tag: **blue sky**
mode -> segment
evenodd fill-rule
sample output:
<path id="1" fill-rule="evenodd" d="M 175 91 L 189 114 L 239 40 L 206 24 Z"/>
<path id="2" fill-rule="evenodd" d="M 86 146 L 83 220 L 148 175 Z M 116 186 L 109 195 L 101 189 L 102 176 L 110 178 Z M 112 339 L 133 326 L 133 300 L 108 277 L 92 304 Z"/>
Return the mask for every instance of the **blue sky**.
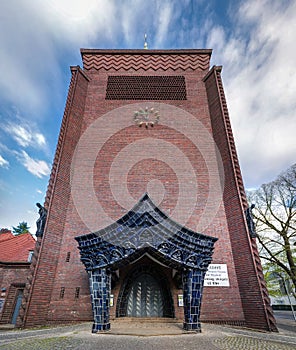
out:
<path id="1" fill-rule="evenodd" d="M 27 221 L 33 234 L 36 229 L 35 222 L 38 217 L 36 202 L 43 203 L 70 81 L 69 65 L 81 65 L 80 48 L 143 48 L 143 34 L 147 32 L 149 49 L 196 48 L 213 48 L 211 64 L 223 65 L 222 75 L 235 139 L 246 188 L 257 188 L 263 183 L 271 181 L 283 170 L 295 163 L 296 145 L 295 139 L 296 131 L 296 66 L 296 2 L 292 0 L 168 0 L 120 0 L 12 0 L 0 2 L 0 67 L 1 71 L 0 88 L 0 227 L 12 227 L 23 221 Z"/>

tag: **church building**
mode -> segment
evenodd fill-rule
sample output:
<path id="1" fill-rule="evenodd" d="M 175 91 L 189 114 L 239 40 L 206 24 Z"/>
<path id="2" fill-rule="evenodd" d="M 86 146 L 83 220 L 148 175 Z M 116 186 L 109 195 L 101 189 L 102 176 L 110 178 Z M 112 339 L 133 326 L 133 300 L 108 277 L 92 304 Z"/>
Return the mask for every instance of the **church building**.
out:
<path id="1" fill-rule="evenodd" d="M 86 321 L 93 321 L 93 332 L 109 330 L 115 318 L 174 319 L 182 323 L 185 330 L 201 332 L 201 323 L 205 322 L 243 326 L 276 332 L 276 324 L 272 313 L 252 227 L 252 217 L 247 203 L 221 78 L 221 66 L 210 67 L 211 49 L 153 50 L 121 50 L 81 49 L 83 67 L 71 66 L 72 75 L 44 207 L 47 212 L 45 227 L 39 235 L 18 321 L 19 326 L 27 327 Z"/>

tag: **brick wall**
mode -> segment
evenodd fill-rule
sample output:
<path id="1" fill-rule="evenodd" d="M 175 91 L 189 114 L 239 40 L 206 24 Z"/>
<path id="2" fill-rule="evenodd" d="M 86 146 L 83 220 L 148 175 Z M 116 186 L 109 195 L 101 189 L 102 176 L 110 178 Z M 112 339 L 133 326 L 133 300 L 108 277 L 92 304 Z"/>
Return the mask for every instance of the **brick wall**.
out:
<path id="1" fill-rule="evenodd" d="M 33 279 L 24 319 L 24 325 L 31 326 L 45 324 L 48 318 L 48 309 L 52 298 L 54 283 L 56 276 L 59 258 L 67 248 L 61 245 L 65 223 L 68 204 L 70 200 L 70 166 L 75 146 L 80 135 L 81 126 L 83 119 L 84 103 L 87 90 L 88 79 L 78 67 L 72 67 L 72 76 L 68 97 L 55 157 L 46 200 L 48 206 L 48 216 L 41 247 Z"/>
<path id="2" fill-rule="evenodd" d="M 258 328 L 264 323 L 261 317 L 264 307 L 260 306 L 257 314 L 248 314 L 249 303 L 257 304 L 262 302 L 242 210 L 239 178 L 235 171 L 225 121 L 222 115 L 215 70 L 204 80 L 209 68 L 210 51 L 136 51 L 120 52 L 83 50 L 84 71 L 72 67 L 72 77 L 46 201 L 49 208 L 47 224 L 26 308 L 25 326 L 92 319 L 92 314 L 87 275 L 81 262 L 74 237 L 103 228 L 125 214 L 147 190 L 147 182 L 162 183 L 160 189 L 165 190 L 163 200 L 157 203 L 158 192 L 153 192 L 158 206 L 170 216 L 183 218 L 188 215 L 185 223 L 188 228 L 218 238 L 212 262 L 227 264 L 231 287 L 204 287 L 201 320 L 242 324 L 253 316 L 259 315 Z M 107 81 L 109 75 L 154 76 L 173 75 L 185 77 L 187 100 L 145 101 L 123 100 L 105 100 Z M 161 111 L 160 123 L 153 128 L 140 128 L 132 122 L 135 108 L 153 106 Z M 198 201 L 188 208 L 192 194 L 190 186 L 181 191 L 189 176 L 190 171 L 194 174 L 198 190 Z M 70 173 L 72 164 L 78 164 L 76 168 L 78 179 L 71 197 Z M 225 189 L 223 197 L 223 181 L 213 185 L 215 177 L 223 179 L 225 173 Z M 246 277 L 255 289 L 248 296 Z M 176 304 L 179 291 L 172 286 L 173 299 Z M 145 140 L 158 141 L 156 149 L 152 144 L 145 147 Z M 187 161 L 184 167 L 177 154 L 183 154 Z M 114 165 L 122 153 L 124 158 L 116 169 Z M 125 184 L 129 194 L 127 199 L 122 195 Z M 193 133 L 190 120 L 199 125 Z M 84 142 L 73 158 L 75 146 Z M 126 178 L 122 181 L 122 174 L 128 163 Z M 185 204 L 178 208 L 178 213 L 173 212 L 180 201 Z M 88 179 L 91 183 L 91 191 L 87 192 Z M 183 314 L 178 311 L 175 315 L 183 319 Z M 117 299 L 118 288 L 112 291 Z M 127 147 L 140 144 L 139 149 Z M 222 157 L 223 165 L 219 161 L 219 151 Z M 83 139 L 88 132 L 92 137 Z M 93 167 L 83 166 L 91 163 Z M 215 173 L 208 173 L 213 168 Z"/>
<path id="3" fill-rule="evenodd" d="M 262 288 L 266 287 L 260 283 L 250 237 L 248 231 L 244 211 L 247 207 L 247 203 L 244 190 L 243 183 L 230 124 L 226 102 L 221 79 L 221 67 L 214 67 L 205 79 L 205 83 L 207 90 L 214 138 L 216 143 L 219 148 L 224 164 L 225 178 L 224 201 L 225 208 L 235 268 L 238 279 L 238 285 L 247 326 L 255 328 L 267 329 L 271 329 L 270 322 L 274 322 L 272 314 L 268 319 L 266 311 L 267 306 L 263 296 Z M 260 266 L 260 259 L 256 264 Z"/>
<path id="4" fill-rule="evenodd" d="M 5 289 L 4 296 L 0 297 L 5 299 L 2 311 L 0 314 L 0 324 L 10 323 L 14 309 L 15 304 L 18 290 L 20 289 L 24 289 L 25 285 L 30 269 L 30 263 L 0 263 L 0 273 L 1 281 L 0 279 L 1 294 L 2 289 Z"/>

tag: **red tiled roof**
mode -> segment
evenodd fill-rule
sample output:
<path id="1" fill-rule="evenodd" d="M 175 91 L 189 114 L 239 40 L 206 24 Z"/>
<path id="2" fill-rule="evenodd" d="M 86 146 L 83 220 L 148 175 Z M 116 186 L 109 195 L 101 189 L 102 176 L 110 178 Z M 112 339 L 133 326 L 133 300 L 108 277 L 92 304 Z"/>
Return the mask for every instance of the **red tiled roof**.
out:
<path id="1" fill-rule="evenodd" d="M 8 233 L 2 233 L 0 236 L 2 239 L 0 240 L 0 261 L 5 262 L 28 262 L 29 252 L 30 251 L 34 250 L 35 244 L 35 240 L 30 233 L 24 233 L 17 236 L 13 236 L 10 232 L 10 236 Z M 3 239 L 5 237 L 1 236 L 5 234 L 7 239 Z"/>
<path id="2" fill-rule="evenodd" d="M 10 232 L 12 231 L 6 230 L 8 231 L 1 232 L 0 235 L 0 242 L 7 241 L 5 240 L 12 239 L 14 237 L 12 233 Z"/>

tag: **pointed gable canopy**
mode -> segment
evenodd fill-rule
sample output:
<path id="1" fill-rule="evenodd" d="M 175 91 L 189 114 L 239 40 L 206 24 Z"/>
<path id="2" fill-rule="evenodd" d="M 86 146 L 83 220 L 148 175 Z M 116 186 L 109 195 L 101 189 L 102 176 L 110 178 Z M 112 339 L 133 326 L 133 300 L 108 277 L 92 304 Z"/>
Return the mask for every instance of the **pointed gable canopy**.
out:
<path id="1" fill-rule="evenodd" d="M 115 269 L 134 261 L 146 254 L 164 264 L 175 269 L 188 268 L 194 268 L 206 270 L 212 259 L 214 244 L 217 240 L 216 238 L 204 235 L 193 231 L 173 221 L 154 204 L 146 193 L 135 206 L 124 216 L 109 226 L 96 232 L 74 238 L 78 241 L 81 259 L 87 270 L 92 270 L 98 268 L 108 268 Z"/>

